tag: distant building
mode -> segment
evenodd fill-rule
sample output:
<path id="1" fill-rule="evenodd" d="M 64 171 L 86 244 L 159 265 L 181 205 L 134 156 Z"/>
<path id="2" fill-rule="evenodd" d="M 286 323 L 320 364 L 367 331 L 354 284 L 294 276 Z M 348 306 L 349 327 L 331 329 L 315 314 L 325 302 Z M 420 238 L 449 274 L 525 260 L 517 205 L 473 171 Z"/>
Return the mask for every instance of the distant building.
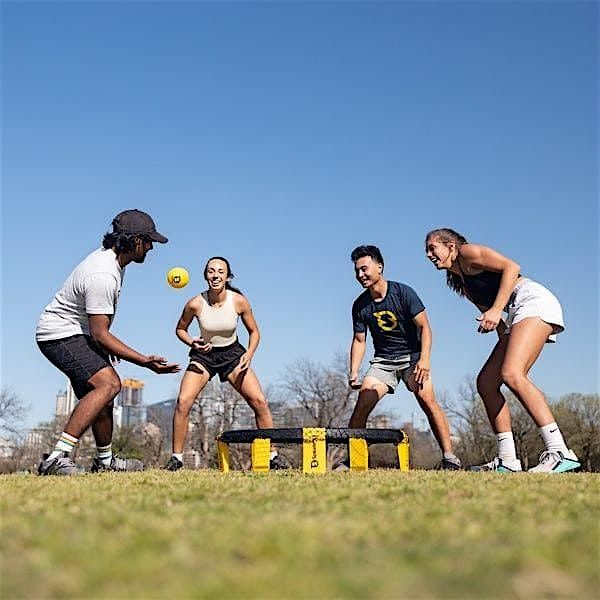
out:
<path id="1" fill-rule="evenodd" d="M 31 448 L 38 448 L 46 445 L 48 440 L 52 433 L 50 428 L 46 427 L 35 427 L 28 431 L 25 439 L 25 443 L 26 447 Z"/>
<path id="2" fill-rule="evenodd" d="M 143 393 L 144 383 L 140 380 L 128 378 L 123 380 L 121 390 L 115 399 L 114 404 L 114 410 L 113 414 L 116 427 L 131 427 L 146 420 L 146 411 L 143 405 Z"/>
<path id="3" fill-rule="evenodd" d="M 56 402 L 55 417 L 63 417 L 71 414 L 77 401 L 70 380 L 67 378 L 67 386 L 65 391 L 60 391 L 56 396 Z"/>
<path id="4" fill-rule="evenodd" d="M 159 429 L 165 441 L 165 445 L 170 449 L 172 441 L 172 423 L 173 413 L 176 403 L 176 398 L 172 398 L 167 400 L 146 406 L 146 422 L 156 425 Z"/>
<path id="5" fill-rule="evenodd" d="M 14 442 L 8 439 L 4 438 L 0 438 L 0 458 L 9 458 L 13 455 L 14 449 Z"/>

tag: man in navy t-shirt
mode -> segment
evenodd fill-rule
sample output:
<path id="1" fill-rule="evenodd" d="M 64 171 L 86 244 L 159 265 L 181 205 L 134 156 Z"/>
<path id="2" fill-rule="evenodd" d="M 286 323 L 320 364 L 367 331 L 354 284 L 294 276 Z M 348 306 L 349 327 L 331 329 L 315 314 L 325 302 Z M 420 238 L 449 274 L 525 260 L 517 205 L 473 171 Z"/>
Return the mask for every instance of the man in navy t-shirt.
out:
<path id="1" fill-rule="evenodd" d="M 350 385 L 361 390 L 349 424 L 349 428 L 365 428 L 369 415 L 379 400 L 388 393 L 393 393 L 401 380 L 414 395 L 427 417 L 432 431 L 443 453 L 442 469 L 461 469 L 460 460 L 453 454 L 447 418 L 436 401 L 430 374 L 431 330 L 423 303 L 413 289 L 407 285 L 383 278 L 384 261 L 378 247 L 366 245 L 355 248 L 351 255 L 354 266 L 356 279 L 366 289 L 353 303 L 352 314 L 354 335 L 350 351 Z M 372 335 L 375 353 L 361 385 L 357 383 L 359 370 L 366 350 L 366 330 Z"/>

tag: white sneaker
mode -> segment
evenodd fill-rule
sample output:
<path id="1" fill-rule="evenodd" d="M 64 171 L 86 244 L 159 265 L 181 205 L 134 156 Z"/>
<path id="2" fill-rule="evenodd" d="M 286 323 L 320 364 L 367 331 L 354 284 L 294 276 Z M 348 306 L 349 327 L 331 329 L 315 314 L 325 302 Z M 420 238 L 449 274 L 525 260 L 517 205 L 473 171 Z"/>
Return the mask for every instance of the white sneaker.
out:
<path id="1" fill-rule="evenodd" d="M 502 473 L 508 473 L 521 472 L 522 468 L 521 463 L 518 459 L 513 461 L 506 461 L 496 456 L 491 462 L 483 464 L 484 465 L 471 466 L 469 470 L 472 471 L 482 472 L 487 471 Z"/>
<path id="2" fill-rule="evenodd" d="M 528 470 L 528 472 L 539 473 L 552 473 L 575 472 L 581 470 L 581 463 L 575 453 L 571 449 L 565 452 L 559 451 L 545 451 L 540 455 L 539 464 Z"/>

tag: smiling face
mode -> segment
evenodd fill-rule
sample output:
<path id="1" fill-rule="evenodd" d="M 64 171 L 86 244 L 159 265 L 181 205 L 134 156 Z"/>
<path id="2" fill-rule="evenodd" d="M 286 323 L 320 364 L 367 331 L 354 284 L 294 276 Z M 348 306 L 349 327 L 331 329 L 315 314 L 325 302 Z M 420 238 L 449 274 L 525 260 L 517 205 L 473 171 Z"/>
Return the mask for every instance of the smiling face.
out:
<path id="1" fill-rule="evenodd" d="M 229 278 L 229 270 L 227 265 L 223 260 L 217 259 L 212 259 L 207 263 L 204 274 L 210 290 L 217 292 L 219 292 L 223 290 Z"/>
<path id="2" fill-rule="evenodd" d="M 381 280 L 383 271 L 383 265 L 369 256 L 365 256 L 357 259 L 354 263 L 355 276 L 357 280 L 362 286 L 364 288 L 370 288 Z"/>
<path id="3" fill-rule="evenodd" d="M 427 238 L 425 245 L 425 254 L 438 270 L 446 269 L 450 269 L 457 254 L 455 242 L 451 241 L 445 242 L 441 241 L 439 237 L 435 236 L 431 236 Z"/>

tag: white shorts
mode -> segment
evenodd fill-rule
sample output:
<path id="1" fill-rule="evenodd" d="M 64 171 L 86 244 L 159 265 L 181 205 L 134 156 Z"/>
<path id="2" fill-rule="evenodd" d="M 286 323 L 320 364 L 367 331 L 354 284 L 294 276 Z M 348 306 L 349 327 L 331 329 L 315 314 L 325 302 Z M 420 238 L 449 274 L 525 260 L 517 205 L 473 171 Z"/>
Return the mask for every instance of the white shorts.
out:
<path id="1" fill-rule="evenodd" d="M 545 287 L 527 278 L 523 278 L 517 284 L 506 307 L 507 317 L 505 321 L 507 326 L 506 334 L 509 334 L 511 326 L 526 318 L 536 317 L 553 326 L 553 331 L 546 343 L 554 343 L 558 334 L 564 330 L 564 323 L 561 305 L 556 297 Z"/>

